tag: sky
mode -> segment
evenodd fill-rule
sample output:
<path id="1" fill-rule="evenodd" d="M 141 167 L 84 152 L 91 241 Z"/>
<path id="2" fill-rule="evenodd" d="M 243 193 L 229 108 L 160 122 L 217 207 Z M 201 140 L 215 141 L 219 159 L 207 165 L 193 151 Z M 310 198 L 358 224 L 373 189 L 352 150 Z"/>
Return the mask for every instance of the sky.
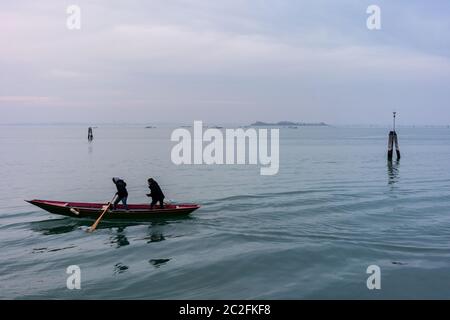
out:
<path id="1" fill-rule="evenodd" d="M 50 123 L 54 122 L 125 123 L 191 122 L 195 120 L 218 123 L 291 120 L 305 122 L 326 122 L 332 124 L 390 124 L 393 110 L 398 112 L 398 123 L 406 125 L 450 125 L 450 2 L 446 0 L 425 1 L 405 0 L 393 1 L 337 0 L 146 0 L 74 0 L 68 1 L 52 0 L 0 2 L 0 123 Z M 374 4 L 381 8 L 381 30 L 369 30 L 366 25 L 368 6 Z M 77 5 L 81 10 L 81 30 L 69 30 L 66 25 L 69 15 L 66 11 L 69 5 Z"/>

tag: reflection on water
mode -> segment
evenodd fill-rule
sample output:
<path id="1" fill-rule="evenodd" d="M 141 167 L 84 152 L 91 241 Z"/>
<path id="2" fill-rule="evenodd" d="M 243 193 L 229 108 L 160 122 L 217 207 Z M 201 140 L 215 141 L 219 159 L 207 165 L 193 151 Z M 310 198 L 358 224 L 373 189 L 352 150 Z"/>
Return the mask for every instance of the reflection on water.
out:
<path id="1" fill-rule="evenodd" d="M 161 233 L 155 233 L 143 239 L 148 240 L 147 243 L 156 242 L 164 241 L 165 239 L 164 235 Z"/>
<path id="2" fill-rule="evenodd" d="M 396 161 L 388 161 L 388 166 L 387 164 L 388 172 L 388 183 L 389 185 L 393 185 L 399 181 L 399 175 L 400 161 L 398 160 Z"/>
<path id="3" fill-rule="evenodd" d="M 114 270 L 114 274 L 120 274 L 126 272 L 129 268 L 128 266 L 121 263 L 117 263 L 116 265 L 115 263 Z"/>
<path id="4" fill-rule="evenodd" d="M 143 240 L 147 240 L 147 243 L 158 242 L 164 241 L 165 239 L 165 237 L 158 227 L 159 226 L 167 224 L 165 221 L 165 223 L 161 223 L 157 222 L 159 223 L 152 223 L 152 224 L 148 229 L 149 235 L 143 238 Z"/>
<path id="5" fill-rule="evenodd" d="M 56 252 L 58 251 L 65 250 L 69 249 L 76 248 L 76 246 L 72 245 L 70 246 L 69 246 L 58 248 L 46 248 L 48 247 L 40 248 L 34 248 L 32 251 L 33 254 L 38 253 Z"/>
<path id="6" fill-rule="evenodd" d="M 90 227 L 93 223 L 93 219 L 88 219 L 64 217 L 62 218 L 30 222 L 31 229 L 44 235 L 54 235 L 68 233 L 78 229 L 82 229 Z M 153 228 L 160 226 L 166 226 L 172 224 L 194 219 L 193 217 L 189 216 L 181 217 L 160 218 L 162 217 L 155 218 L 150 221 L 141 222 L 121 220 L 122 221 L 117 221 L 105 220 L 100 223 L 97 228 L 99 230 L 117 228 L 118 234 L 122 233 L 127 227 L 132 226 L 150 224 L 149 230 L 153 232 Z M 165 240 L 162 235 L 155 232 L 153 235 L 154 242 L 158 239 Z M 152 236 L 150 234 L 149 240 Z"/>
<path id="7" fill-rule="evenodd" d="M 30 224 L 32 230 L 45 235 L 55 235 L 69 233 L 80 229 L 86 231 L 93 223 L 91 219 L 78 219 L 67 217 L 63 218 L 32 222 Z M 97 230 L 107 229 L 111 230 L 113 234 L 109 236 L 109 240 L 105 243 L 116 248 L 120 248 L 130 245 L 130 242 L 125 232 L 127 227 L 139 225 L 139 223 L 134 222 L 116 221 L 118 222 L 104 221 L 98 225 Z M 191 217 L 180 217 L 167 219 L 159 218 L 151 222 L 148 228 L 147 235 L 139 240 L 145 240 L 148 244 L 160 242 L 166 240 L 167 235 L 164 234 L 167 227 L 172 224 L 191 219 Z M 42 250 L 49 251 L 46 247 Z M 35 250 L 38 252 L 41 250 Z"/>
<path id="8" fill-rule="evenodd" d="M 172 259 L 152 259 L 148 261 L 150 262 L 149 263 L 153 265 L 154 267 L 158 268 L 164 265 L 169 261 Z"/>
<path id="9" fill-rule="evenodd" d="M 30 222 L 31 230 L 41 233 L 44 235 L 55 235 L 60 234 L 69 233 L 75 230 L 89 228 L 94 222 L 90 219 L 78 219 L 66 217 L 59 219 L 53 219 L 40 221 Z M 120 228 L 121 233 L 126 227 L 130 226 L 137 225 L 137 223 L 125 222 L 101 222 L 97 228 L 99 230 L 103 229 Z"/>
<path id="10" fill-rule="evenodd" d="M 118 248 L 129 245 L 130 243 L 124 233 L 125 228 L 124 226 L 122 227 L 117 228 L 117 233 L 109 239 L 111 244 L 116 244 L 116 248 Z"/>
<path id="11" fill-rule="evenodd" d="M 41 233 L 44 235 L 55 235 L 68 233 L 80 228 L 83 224 L 78 221 L 68 218 L 64 218 L 60 219 L 54 219 L 41 221 L 31 222 L 30 224 L 33 231 Z"/>

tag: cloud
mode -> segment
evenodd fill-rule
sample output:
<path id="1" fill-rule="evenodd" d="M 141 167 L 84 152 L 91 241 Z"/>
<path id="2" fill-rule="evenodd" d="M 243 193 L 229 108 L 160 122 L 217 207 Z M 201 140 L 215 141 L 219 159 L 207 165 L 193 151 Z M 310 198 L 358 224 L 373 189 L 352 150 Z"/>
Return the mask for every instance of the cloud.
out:
<path id="1" fill-rule="evenodd" d="M 74 78 L 85 77 L 89 75 L 90 74 L 88 74 L 73 70 L 55 69 L 53 69 L 49 71 L 49 77 L 66 79 L 70 79 Z"/>
<path id="2" fill-rule="evenodd" d="M 441 111 L 449 98 L 450 67 L 448 37 L 436 37 L 449 31 L 445 15 L 433 9 L 424 10 L 415 0 L 405 6 L 381 0 L 383 27 L 380 32 L 370 32 L 365 28 L 366 1 L 298 1 L 282 0 L 275 2 L 247 1 L 157 0 L 149 2 L 135 1 L 78 1 L 82 11 L 82 30 L 67 31 L 65 5 L 57 1 L 46 0 L 30 7 L 19 2 L 0 5 L 0 27 L 8 45 L 0 47 L 0 93 L 3 97 L 3 113 L 16 114 L 11 108 L 20 104 L 57 106 L 71 110 L 81 118 L 91 119 L 94 110 L 111 108 L 117 112 L 106 113 L 111 116 L 133 110 L 128 116 L 138 119 L 149 116 L 163 120 L 177 115 L 181 119 L 201 115 L 232 121 L 235 117 L 251 119 L 258 110 L 271 117 L 334 121 L 345 119 L 364 122 L 364 118 L 356 119 L 353 111 L 371 96 L 373 100 L 366 104 L 367 121 L 383 118 L 392 105 L 408 105 L 414 117 L 425 118 L 421 113 L 425 101 L 432 100 L 435 111 Z M 448 10 L 448 6 L 440 2 L 439 10 Z M 37 114 L 29 113 L 28 117 L 37 119 Z"/>
<path id="3" fill-rule="evenodd" d="M 0 103 L 3 102 L 23 103 L 32 104 L 39 104 L 43 103 L 54 102 L 58 100 L 58 99 L 54 97 L 40 96 L 0 96 Z"/>
<path id="4" fill-rule="evenodd" d="M 305 46 L 299 41 L 291 42 L 271 36 L 259 34 L 239 34 L 222 31 L 198 30 L 180 25 L 144 25 L 128 24 L 115 26 L 94 36 L 97 41 L 92 40 L 89 44 L 84 43 L 79 46 L 79 56 L 72 58 L 74 62 L 83 61 L 93 69 L 99 68 L 110 71 L 127 69 L 133 72 L 142 72 L 172 74 L 218 74 L 287 75 L 300 72 L 310 72 L 329 71 L 333 68 L 342 73 L 362 70 L 366 72 L 421 72 L 446 73 L 449 69 L 449 59 L 442 56 L 407 50 L 400 47 L 374 44 L 370 46 L 354 45 L 339 45 L 331 47 L 318 45 L 314 46 Z M 61 56 L 67 56 L 67 52 L 61 51 Z M 312 33 L 307 38 L 315 37 Z M 70 48 L 66 47 L 59 50 L 67 50 Z"/>

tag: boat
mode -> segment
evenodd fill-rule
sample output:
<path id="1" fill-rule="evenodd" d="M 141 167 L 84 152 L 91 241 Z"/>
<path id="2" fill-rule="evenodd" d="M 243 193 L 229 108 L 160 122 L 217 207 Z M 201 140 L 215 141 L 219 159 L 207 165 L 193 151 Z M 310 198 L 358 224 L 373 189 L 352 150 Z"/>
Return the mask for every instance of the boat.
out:
<path id="1" fill-rule="evenodd" d="M 145 220 L 158 217 L 185 216 L 200 208 L 200 206 L 196 204 L 181 204 L 165 203 L 163 210 L 157 206 L 151 209 L 149 204 L 129 204 L 127 211 L 123 205 L 117 205 L 116 210 L 108 209 L 103 218 L 115 220 L 119 219 L 126 220 Z M 108 204 L 106 203 L 94 203 L 72 202 L 45 200 L 26 200 L 25 201 L 49 212 L 55 214 L 77 218 L 88 218 L 97 219 L 101 213 L 105 210 Z"/>

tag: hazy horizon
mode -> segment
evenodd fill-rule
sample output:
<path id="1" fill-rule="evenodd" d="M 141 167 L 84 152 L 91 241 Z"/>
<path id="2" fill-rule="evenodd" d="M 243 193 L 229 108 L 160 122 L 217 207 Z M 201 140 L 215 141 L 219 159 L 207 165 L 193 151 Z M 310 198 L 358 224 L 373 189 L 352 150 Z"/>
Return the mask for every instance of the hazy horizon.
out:
<path id="1" fill-rule="evenodd" d="M 0 30 L 3 42 L 0 52 L 0 108 L 2 124 L 33 123 L 192 123 L 195 119 L 209 123 L 251 123 L 255 121 L 275 122 L 285 120 L 304 122 L 323 122 L 334 125 L 390 125 L 393 111 L 399 112 L 398 125 L 432 125 L 447 126 L 450 122 L 450 39 L 447 35 L 450 30 L 450 3 L 446 1 L 384 1 L 332 0 L 304 1 L 285 0 L 272 2 L 228 0 L 224 1 L 188 0 L 121 1 L 77 0 L 72 3 L 49 0 L 35 2 L 19 1 L 0 4 Z M 69 30 L 66 25 L 67 7 L 70 3 L 81 8 L 81 30 Z M 369 30 L 366 25 L 368 6 L 373 4 L 381 7 L 381 30 Z"/>
<path id="2" fill-rule="evenodd" d="M 105 126 L 150 126 L 150 125 L 167 127 L 170 126 L 176 126 L 193 125 L 193 121 L 191 122 L 182 121 L 172 122 L 159 121 L 149 122 L 27 122 L 5 123 L 0 123 L 0 126 L 6 127 L 9 126 L 84 126 L 88 127 Z M 391 128 L 393 123 L 350 123 L 346 124 L 324 123 L 328 126 L 333 127 L 345 127 L 349 128 L 351 127 L 372 128 Z M 258 120 L 248 122 L 231 122 L 209 121 L 203 121 L 203 124 L 207 126 L 227 126 L 231 128 L 233 126 L 249 126 Z M 449 128 L 450 124 L 428 124 L 396 124 L 396 128 Z M 267 121 L 273 123 L 279 122 L 278 120 L 276 121 Z M 295 122 L 301 123 L 301 121 L 292 121 Z M 309 124 L 314 124 L 318 122 L 308 123 Z M 315 126 L 305 126 L 308 127 L 317 127 Z"/>

